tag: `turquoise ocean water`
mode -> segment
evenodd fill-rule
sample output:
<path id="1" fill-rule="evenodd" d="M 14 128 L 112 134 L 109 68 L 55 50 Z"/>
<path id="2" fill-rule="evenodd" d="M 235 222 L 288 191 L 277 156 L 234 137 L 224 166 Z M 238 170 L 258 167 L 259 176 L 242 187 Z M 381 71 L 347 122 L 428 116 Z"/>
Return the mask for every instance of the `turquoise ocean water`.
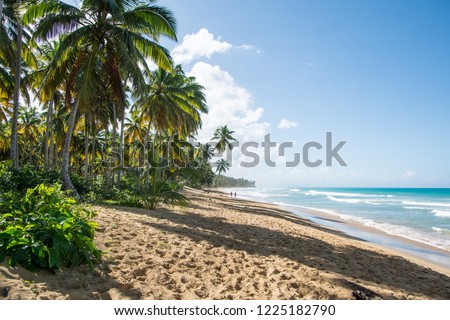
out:
<path id="1" fill-rule="evenodd" d="M 394 235 L 435 247 L 446 251 L 450 254 L 450 189 L 417 189 L 395 188 L 316 188 L 294 187 L 292 188 L 234 188 L 233 192 L 237 193 L 238 197 L 277 204 L 290 208 L 295 212 L 299 212 L 303 209 L 309 209 L 318 210 L 341 219 L 359 223 L 365 226 L 377 229 L 389 235 Z M 442 259 L 449 259 L 446 264 L 450 264 L 450 255 Z M 372 241 L 369 234 L 367 240 Z"/>

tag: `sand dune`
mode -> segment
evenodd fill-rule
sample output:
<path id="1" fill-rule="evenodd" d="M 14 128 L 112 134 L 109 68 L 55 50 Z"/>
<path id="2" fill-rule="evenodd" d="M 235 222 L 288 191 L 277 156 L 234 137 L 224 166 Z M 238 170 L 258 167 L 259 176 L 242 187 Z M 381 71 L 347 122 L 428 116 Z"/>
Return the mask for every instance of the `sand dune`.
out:
<path id="1" fill-rule="evenodd" d="M 186 192 L 193 201 L 188 208 L 163 209 L 151 211 L 141 209 L 118 207 L 94 207 L 98 212 L 97 220 L 101 226 L 96 235 L 96 243 L 105 252 L 103 262 L 95 267 L 92 273 L 85 266 L 52 274 L 44 271 L 34 273 L 26 271 L 21 268 L 9 269 L 4 262 L 0 267 L 0 299 L 281 299 L 351 299 L 360 294 L 372 298 L 395 299 L 450 299 L 450 277 L 404 258 L 387 252 L 341 234 L 337 231 L 318 226 L 274 206 L 237 199 L 215 192 L 206 193 L 201 191 L 190 190 Z"/>

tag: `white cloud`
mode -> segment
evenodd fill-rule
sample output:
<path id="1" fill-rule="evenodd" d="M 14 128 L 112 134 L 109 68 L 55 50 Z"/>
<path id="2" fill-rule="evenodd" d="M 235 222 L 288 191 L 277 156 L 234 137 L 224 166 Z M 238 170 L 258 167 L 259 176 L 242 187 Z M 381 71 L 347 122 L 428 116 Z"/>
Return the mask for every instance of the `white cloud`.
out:
<path id="1" fill-rule="evenodd" d="M 205 62 L 205 58 L 209 58 L 214 54 L 227 52 L 232 49 L 251 51 L 257 53 L 261 53 L 255 46 L 246 44 L 242 45 L 234 45 L 217 38 L 206 29 L 202 29 L 195 33 L 184 37 L 182 43 L 171 52 L 175 63 L 186 65 L 191 62 L 195 62 L 187 75 L 195 77 L 197 82 L 205 87 L 205 93 L 209 110 L 208 114 L 202 114 L 203 125 L 197 136 L 197 140 L 204 143 L 210 141 L 215 130 L 220 126 L 226 125 L 235 132 L 233 136 L 242 144 L 249 141 L 261 143 L 270 128 L 270 124 L 261 120 L 264 112 L 264 108 L 255 106 L 253 97 L 247 89 L 238 85 L 232 75 L 217 65 L 213 65 Z M 250 161 L 240 153 L 238 147 L 232 151 L 231 168 L 227 174 L 234 176 L 244 176 L 253 170 L 244 169 L 239 166 L 240 161 Z M 262 157 L 263 149 L 259 148 L 255 151 Z"/>
<path id="2" fill-rule="evenodd" d="M 314 67 L 316 64 L 312 62 L 308 62 L 305 64 L 309 67 Z"/>
<path id="3" fill-rule="evenodd" d="M 206 29 L 202 27 L 197 33 L 185 35 L 181 44 L 175 47 L 172 52 L 172 56 L 176 64 L 188 63 L 196 59 L 203 57 L 209 58 L 215 53 L 223 53 L 229 50 L 233 47 L 231 44 L 224 41 L 221 41 L 220 37 L 215 39 L 213 34 Z"/>
<path id="4" fill-rule="evenodd" d="M 416 172 L 412 170 L 409 170 L 405 172 L 402 176 L 404 178 L 414 178 L 416 176 Z"/>
<path id="5" fill-rule="evenodd" d="M 246 44 L 240 45 L 233 45 L 225 41 L 222 41 L 220 37 L 216 37 L 205 28 L 202 28 L 196 33 L 185 35 L 181 44 L 175 47 L 172 51 L 172 56 L 176 64 L 186 64 L 201 58 L 209 58 L 214 54 L 227 52 L 232 49 L 253 51 L 259 54 L 260 50 L 253 45 Z"/>
<path id="6" fill-rule="evenodd" d="M 253 51 L 257 53 L 258 54 L 262 53 L 261 52 L 261 50 L 256 47 L 257 46 L 251 45 L 243 44 L 245 45 L 234 46 L 234 48 L 239 49 L 243 49 L 249 51 Z"/>
<path id="7" fill-rule="evenodd" d="M 298 126 L 298 123 L 297 123 L 293 121 L 288 120 L 284 118 L 283 117 L 278 125 L 278 128 L 281 129 L 286 129 L 293 128 Z"/>
<path id="8" fill-rule="evenodd" d="M 253 141 L 261 141 L 261 139 L 266 133 L 271 124 L 260 121 L 264 111 L 263 107 L 253 107 L 253 98 L 246 88 L 240 87 L 229 73 L 223 70 L 218 66 L 214 66 L 204 62 L 197 62 L 188 74 L 190 76 L 194 76 L 199 83 L 204 86 L 209 110 L 208 114 L 202 115 L 203 126 L 199 133 L 198 137 L 199 141 L 209 141 L 217 127 L 226 125 L 235 132 L 236 137 L 240 140 Z"/>

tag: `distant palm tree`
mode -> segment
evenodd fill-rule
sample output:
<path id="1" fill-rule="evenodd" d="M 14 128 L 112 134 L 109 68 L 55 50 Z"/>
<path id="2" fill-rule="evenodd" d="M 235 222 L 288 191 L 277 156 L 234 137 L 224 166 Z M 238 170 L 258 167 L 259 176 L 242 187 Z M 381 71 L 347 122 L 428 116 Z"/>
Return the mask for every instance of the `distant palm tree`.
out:
<path id="1" fill-rule="evenodd" d="M 70 108 L 67 132 L 62 154 L 61 176 L 64 188 L 71 190 L 74 195 L 79 196 L 69 176 L 70 144 L 75 125 L 78 107 L 86 110 L 95 100 L 97 96 L 106 86 L 111 88 L 111 100 L 123 109 L 125 108 L 125 84 L 129 83 L 137 92 L 144 92 L 145 81 L 141 66 L 148 70 L 146 58 L 150 59 L 163 68 L 171 68 L 171 61 L 169 52 L 157 43 L 162 35 L 176 41 L 176 24 L 171 12 L 165 8 L 154 5 L 152 3 L 144 4 L 137 0 L 127 0 L 95 1 L 83 0 L 80 8 L 65 3 L 61 1 L 49 0 L 36 2 L 28 6 L 23 19 L 26 24 L 35 25 L 34 38 L 45 40 L 67 32 L 61 41 L 46 75 L 43 86 L 51 85 L 55 88 L 66 80 L 66 107 Z M 126 116 L 123 111 L 121 117 Z"/>
<path id="2" fill-rule="evenodd" d="M 221 152 L 225 151 L 228 147 L 231 151 L 233 149 L 233 145 L 232 142 L 236 142 L 237 140 L 233 137 L 234 131 L 230 130 L 227 125 L 217 128 L 212 139 L 213 140 L 217 140 L 217 144 L 215 148 L 217 151 Z"/>
<path id="3" fill-rule="evenodd" d="M 219 159 L 216 163 L 216 174 L 217 172 L 219 176 L 223 173 L 224 173 L 229 170 L 230 166 L 228 162 L 227 161 L 223 159 Z"/>
<path id="4" fill-rule="evenodd" d="M 30 164 L 32 163 L 33 149 L 37 142 L 40 138 L 40 125 L 41 121 L 40 116 L 35 107 L 29 108 L 31 109 L 21 108 L 19 111 L 18 134 L 22 135 L 23 141 L 23 148 L 29 147 L 23 152 L 28 152 L 28 158 Z"/>
<path id="5" fill-rule="evenodd" d="M 208 143 L 204 144 L 199 144 L 195 151 L 195 158 L 201 162 L 207 162 L 211 160 L 214 155 L 214 148 Z"/>

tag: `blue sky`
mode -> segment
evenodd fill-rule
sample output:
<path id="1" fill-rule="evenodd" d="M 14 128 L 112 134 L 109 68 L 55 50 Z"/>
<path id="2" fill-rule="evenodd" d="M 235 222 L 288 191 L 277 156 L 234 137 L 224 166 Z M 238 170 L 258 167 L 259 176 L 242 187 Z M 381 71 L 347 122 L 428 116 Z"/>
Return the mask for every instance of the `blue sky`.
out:
<path id="1" fill-rule="evenodd" d="M 209 135 L 208 123 L 231 119 L 230 127 L 235 130 L 241 142 L 253 139 L 261 143 L 263 133 L 270 133 L 274 142 L 295 141 L 294 150 L 299 153 L 303 144 L 309 141 L 325 142 L 325 132 L 332 131 L 336 141 L 348 140 L 340 153 L 349 166 L 307 168 L 302 164 L 295 168 L 283 168 L 285 159 L 281 158 L 276 168 L 269 168 L 263 163 L 256 168 L 248 169 L 239 167 L 239 156 L 235 155 L 230 175 L 255 179 L 259 185 L 322 186 L 450 187 L 449 152 L 450 88 L 450 1 L 282 1 L 276 2 L 249 0 L 245 1 L 165 0 L 158 3 L 173 10 L 178 21 L 179 46 L 183 49 L 178 60 L 213 93 L 211 112 L 231 106 L 221 103 L 227 98 L 225 93 L 219 94 L 215 83 L 225 74 L 232 78 L 231 90 L 238 88 L 250 96 L 243 107 L 247 113 L 205 118 L 205 136 Z M 281 119 L 296 123 L 295 127 L 278 129 Z M 201 53 L 194 50 L 196 36 L 198 46 L 205 50 Z M 323 151 L 312 153 L 323 159 Z M 237 121 L 240 116 L 249 118 L 241 123 Z M 186 41 L 185 35 L 191 35 L 191 42 Z M 206 34 L 214 38 L 206 41 Z M 167 44 L 173 50 L 174 44 Z"/>
<path id="2" fill-rule="evenodd" d="M 242 1 L 180 0 L 160 0 L 158 4 L 171 8 L 178 21 L 178 44 L 162 41 L 171 50 L 176 62 L 181 63 L 186 71 L 206 87 L 210 113 L 203 118 L 204 124 L 198 140 L 207 141 L 217 126 L 227 124 L 233 130 L 241 143 L 248 141 L 262 142 L 264 135 L 270 132 L 273 142 L 294 141 L 294 151 L 299 153 L 306 142 L 315 141 L 324 144 L 326 132 L 333 132 L 334 141 L 348 140 L 340 153 L 349 166 L 308 168 L 301 164 L 294 168 L 286 168 L 285 162 L 292 159 L 292 153 L 288 153 L 285 158 L 273 155 L 277 163 L 276 168 L 271 168 L 262 163 L 255 168 L 243 168 L 238 164 L 245 159 L 236 147 L 233 153 L 233 162 L 229 175 L 256 180 L 258 186 L 416 187 L 450 187 L 449 152 L 450 88 L 450 1 L 324 0 L 283 0 L 279 1 L 249 0 Z M 311 153 L 311 158 L 324 158 L 323 150 Z"/>

